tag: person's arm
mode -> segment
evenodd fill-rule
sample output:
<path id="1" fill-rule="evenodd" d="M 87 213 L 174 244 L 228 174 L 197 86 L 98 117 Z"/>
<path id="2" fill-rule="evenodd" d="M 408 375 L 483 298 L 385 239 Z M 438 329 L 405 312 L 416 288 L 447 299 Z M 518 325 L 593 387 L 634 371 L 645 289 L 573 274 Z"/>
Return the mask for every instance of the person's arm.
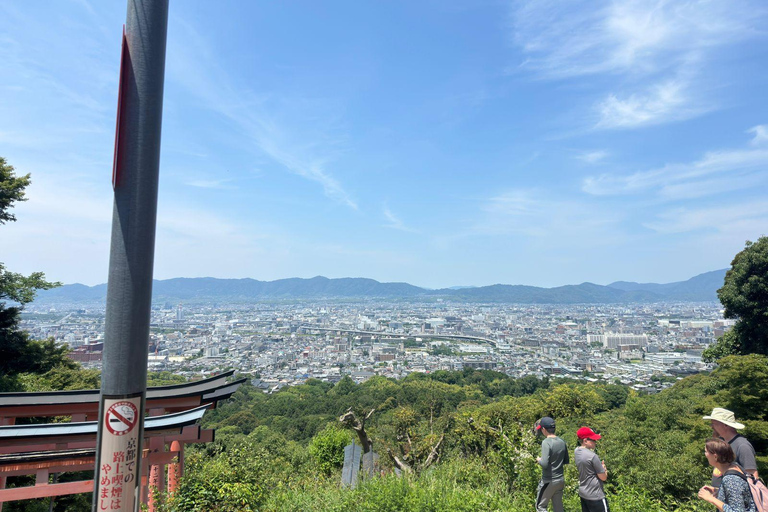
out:
<path id="1" fill-rule="evenodd" d="M 737 462 L 739 462 L 746 473 L 752 474 L 755 478 L 758 478 L 756 455 L 754 449 L 750 444 L 741 448 Z"/>
<path id="2" fill-rule="evenodd" d="M 538 461 L 542 468 L 547 468 L 550 463 L 549 458 L 550 460 L 550 450 L 549 443 L 545 442 L 542 445 L 542 454 Z"/>
<path id="3" fill-rule="evenodd" d="M 600 461 L 599 457 L 595 454 L 593 457 L 592 462 L 593 467 L 596 473 L 597 478 L 604 482 L 608 477 L 604 462 Z"/>
<path id="4" fill-rule="evenodd" d="M 723 512 L 724 503 L 716 498 L 712 492 L 713 488 L 710 486 L 704 486 L 699 490 L 698 495 L 699 498 L 710 503 L 716 507 L 718 511 Z"/>

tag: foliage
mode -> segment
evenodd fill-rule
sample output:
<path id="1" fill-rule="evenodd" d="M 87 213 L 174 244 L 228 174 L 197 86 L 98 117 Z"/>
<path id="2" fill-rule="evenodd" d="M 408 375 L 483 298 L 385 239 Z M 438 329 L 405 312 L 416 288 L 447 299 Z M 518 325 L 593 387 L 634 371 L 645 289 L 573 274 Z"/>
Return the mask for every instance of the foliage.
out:
<path id="1" fill-rule="evenodd" d="M 169 371 L 163 371 L 157 372 L 153 371 L 148 373 L 147 380 L 147 386 L 149 387 L 173 385 L 186 383 L 187 379 L 183 376 Z"/>
<path id="2" fill-rule="evenodd" d="M 741 343 L 737 333 L 735 330 L 731 329 L 718 338 L 717 342 L 708 347 L 702 354 L 702 359 L 707 362 L 715 362 L 722 358 L 727 356 L 741 353 Z"/>
<path id="3" fill-rule="evenodd" d="M 335 386 L 315 381 L 267 395 L 246 384 L 230 400 L 205 416 L 204 423 L 218 428 L 216 443 L 189 449 L 186 470 L 179 492 L 163 504 L 164 512 L 199 510 L 223 511 L 400 511 L 531 510 L 540 469 L 535 460 L 540 448 L 531 428 L 535 420 L 546 414 L 556 414 L 559 434 L 573 451 L 576 445 L 575 430 L 586 424 L 603 435 L 597 450 L 611 472 L 605 489 L 613 512 L 664 511 L 698 512 L 709 509 L 695 498 L 697 489 L 708 481 L 710 470 L 703 455 L 703 442 L 712 435 L 709 423 L 701 418 L 716 406 L 732 409 L 746 425 L 745 433 L 760 454 L 768 451 L 768 356 L 754 355 L 725 357 L 713 373 L 690 376 L 656 395 L 640 395 L 621 385 L 561 381 L 534 384 L 532 393 L 522 396 L 490 396 L 496 386 L 512 379 L 494 372 L 434 372 L 438 375 L 415 375 L 399 381 L 377 377 L 358 385 L 351 381 Z M 351 441 L 350 434 L 337 428 L 337 416 L 351 405 L 377 408 L 368 425 L 385 475 L 361 480 L 356 489 L 339 489 L 343 447 Z M 397 478 L 383 449 L 408 446 L 409 461 L 418 465 L 437 438 L 445 436 L 440 461 L 423 471 Z M 573 463 L 566 467 L 566 509 L 578 510 L 578 476 Z M 57 368 L 42 375 L 51 383 L 67 373 Z M 758 470 L 767 474 L 766 457 L 758 457 Z"/>
<path id="4" fill-rule="evenodd" d="M 434 347 L 430 350 L 430 354 L 434 356 L 442 355 L 445 356 L 450 356 L 455 353 L 453 349 L 446 345 L 439 345 Z"/>
<path id="5" fill-rule="evenodd" d="M 762 236 L 755 242 L 747 241 L 744 249 L 735 256 L 730 269 L 726 274 L 723 287 L 718 290 L 718 296 L 725 309 L 724 317 L 738 319 L 733 328 L 733 335 L 722 339 L 723 346 L 707 355 L 712 356 L 721 355 L 725 352 L 745 354 L 753 353 L 768 354 L 768 237 Z"/>
<path id="6" fill-rule="evenodd" d="M 18 390 L 20 386 L 17 375 L 24 372 L 42 373 L 50 371 L 57 363 L 70 368 L 63 359 L 67 350 L 57 348 L 52 341 L 42 342 L 33 342 L 27 335 L 19 329 L 19 315 L 22 307 L 33 300 L 37 290 L 53 288 L 61 284 L 46 281 L 43 273 L 35 272 L 28 276 L 8 271 L 0 262 L 0 391 Z M 16 202 L 25 201 L 25 189 L 30 183 L 29 174 L 19 177 L 15 176 L 14 169 L 4 158 L 0 157 L 0 225 L 17 220 L 15 216 L 9 212 Z M 6 306 L 6 300 L 20 304 L 17 306 Z"/>
<path id="7" fill-rule="evenodd" d="M 765 406 L 768 402 L 768 357 L 762 355 L 753 354 L 745 356 L 729 356 L 719 361 L 718 368 L 711 374 L 720 388 L 715 395 L 717 403 L 728 403 L 728 409 L 734 411 L 737 417 L 741 419 L 760 420 L 768 420 L 768 411 Z"/>
<path id="8" fill-rule="evenodd" d="M 344 512 L 373 511 L 398 512 L 527 512 L 533 509 L 535 490 L 528 492 L 509 492 L 504 475 L 481 458 L 474 457 L 466 459 L 447 462 L 423 474 L 399 478 L 391 474 L 380 478 L 364 480 L 353 490 L 338 489 L 338 482 L 330 480 L 305 480 L 279 490 L 268 499 L 263 510 L 269 512 L 310 512 L 323 511 Z M 673 502 L 666 504 L 654 498 L 640 486 L 618 488 L 615 493 L 609 491 L 608 500 L 613 512 L 702 512 L 708 509 L 695 502 Z M 567 511 L 580 509 L 576 488 L 578 479 L 574 470 L 566 475 L 565 505 Z"/>
<path id="9" fill-rule="evenodd" d="M 174 512 L 196 512 L 202 510 L 213 512 L 248 512 L 260 510 L 270 490 L 276 487 L 280 481 L 287 479 L 290 472 L 290 465 L 284 458 L 269 452 L 251 438 L 240 438 L 228 444 L 218 443 L 204 451 L 194 452 L 186 459 L 186 475 L 181 482 L 179 490 L 174 496 L 168 499 L 167 510 Z"/>
<path id="10" fill-rule="evenodd" d="M 353 442 L 351 434 L 346 430 L 340 428 L 335 424 L 331 424 L 317 434 L 310 442 L 308 447 L 308 451 L 316 463 L 321 472 L 328 475 L 342 467 L 344 462 L 344 447 Z"/>
<path id="11" fill-rule="evenodd" d="M 47 290 L 59 286 L 62 283 L 54 283 L 46 281 L 43 272 L 35 272 L 27 276 L 6 270 L 4 265 L 0 262 L 0 300 L 7 299 L 22 304 L 26 304 L 33 301 L 37 290 L 43 289 Z"/>
<path id="12" fill-rule="evenodd" d="M 555 386 L 546 393 L 545 400 L 546 411 L 549 416 L 556 418 L 561 418 L 569 416 L 578 416 L 589 420 L 596 412 L 607 409 L 606 403 L 602 396 L 592 387 L 587 385 L 562 384 Z"/>
<path id="13" fill-rule="evenodd" d="M 51 369 L 44 373 L 36 373 L 34 372 L 18 374 L 15 381 L 20 385 L 20 390 L 31 392 L 35 392 L 67 390 L 98 389 L 100 384 L 100 372 L 97 370 L 86 370 L 78 367 L 76 364 L 65 358 L 68 363 L 53 366 Z"/>
<path id="14" fill-rule="evenodd" d="M 39 391 L 57 389 L 71 389 L 83 377 L 76 372 L 80 366 L 65 355 L 70 351 L 67 347 L 58 345 L 51 339 L 38 341 L 30 339 L 27 333 L 18 328 L 18 315 L 14 308 L 4 309 L 0 306 L 0 392 L 15 391 Z M 38 382 L 38 384 L 27 387 L 24 383 Z M 90 382 L 90 377 L 85 377 L 86 381 Z M 97 386 L 87 385 L 92 388 Z"/>
<path id="15" fill-rule="evenodd" d="M 5 158 L 0 157 L 0 225 L 10 221 L 15 221 L 16 217 L 12 214 L 9 211 L 15 202 L 26 201 L 25 192 L 25 188 L 30 184 L 30 174 L 18 178 L 14 172 L 15 168 L 8 164 Z"/>

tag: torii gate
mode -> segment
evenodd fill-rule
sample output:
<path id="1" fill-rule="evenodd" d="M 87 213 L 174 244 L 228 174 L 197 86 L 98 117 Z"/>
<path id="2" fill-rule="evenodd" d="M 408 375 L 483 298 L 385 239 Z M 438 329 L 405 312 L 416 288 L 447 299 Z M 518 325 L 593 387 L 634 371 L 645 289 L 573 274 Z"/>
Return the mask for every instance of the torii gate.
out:
<path id="1" fill-rule="evenodd" d="M 61 483 L 49 483 L 50 475 L 65 472 L 93 470 L 95 463 L 96 439 L 98 424 L 95 420 L 98 413 L 98 390 L 40 393 L 0 393 L 0 426 L 0 455 L 0 512 L 3 502 L 93 492 L 94 480 Z M 144 423 L 144 449 L 141 457 L 142 469 L 140 500 L 148 505 L 150 511 L 156 510 L 154 490 L 161 492 L 167 489 L 170 494 L 174 492 L 183 473 L 184 459 L 184 444 L 213 442 L 214 430 L 201 429 L 198 423 L 207 409 L 215 407 L 218 401 L 229 398 L 246 379 L 226 383 L 233 370 L 208 379 L 184 384 L 149 388 L 146 403 L 149 416 Z M 29 425 L 15 425 L 16 419 L 23 417 L 48 417 L 69 416 L 73 422 Z M 6 488 L 7 477 L 35 475 L 35 486 Z M 112 486 L 115 495 L 119 495 L 120 486 Z"/>

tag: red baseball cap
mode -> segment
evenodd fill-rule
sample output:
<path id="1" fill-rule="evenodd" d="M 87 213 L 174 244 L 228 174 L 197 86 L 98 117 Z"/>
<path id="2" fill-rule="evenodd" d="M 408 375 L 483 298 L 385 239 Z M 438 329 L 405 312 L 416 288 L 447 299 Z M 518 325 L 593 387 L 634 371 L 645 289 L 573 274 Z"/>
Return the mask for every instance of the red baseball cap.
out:
<path id="1" fill-rule="evenodd" d="M 601 439 L 601 435 L 594 432 L 591 428 L 587 427 L 583 427 L 577 430 L 577 437 L 580 439 L 586 439 L 597 440 Z"/>

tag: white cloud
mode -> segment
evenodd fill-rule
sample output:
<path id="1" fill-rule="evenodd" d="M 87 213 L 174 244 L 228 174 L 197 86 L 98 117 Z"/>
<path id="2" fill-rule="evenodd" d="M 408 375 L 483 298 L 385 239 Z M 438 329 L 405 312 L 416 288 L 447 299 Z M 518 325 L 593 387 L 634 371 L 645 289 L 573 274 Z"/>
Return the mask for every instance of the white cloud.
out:
<path id="1" fill-rule="evenodd" d="M 700 198 L 708 196 L 713 196 L 732 191 L 750 189 L 758 186 L 764 181 L 764 177 L 757 173 L 742 173 L 739 175 L 729 175 L 695 181 L 685 181 L 663 185 L 659 190 L 660 196 L 666 200 L 680 200 Z"/>
<path id="2" fill-rule="evenodd" d="M 707 107 L 694 101 L 688 93 L 689 84 L 681 80 L 673 80 L 665 83 L 654 85 L 642 94 L 632 94 L 622 100 L 614 94 L 610 94 L 595 107 L 599 118 L 595 128 L 602 129 L 613 129 L 632 128 L 685 119 L 697 116 L 714 106 Z"/>
<path id="3" fill-rule="evenodd" d="M 227 183 L 231 182 L 231 179 L 221 180 L 204 180 L 199 179 L 186 182 L 187 185 L 198 188 L 211 189 L 217 189 L 221 190 L 231 188 Z"/>
<path id="4" fill-rule="evenodd" d="M 554 197 L 549 193 L 544 193 L 534 190 L 509 190 L 486 200 L 481 209 L 484 215 L 472 227 L 466 235 L 510 236 L 516 235 L 548 241 L 554 246 L 562 247 L 566 240 L 588 240 L 593 243 L 603 240 L 613 239 L 619 235 L 618 224 L 624 216 L 618 211 L 607 211 L 597 205 L 577 200 Z"/>
<path id="5" fill-rule="evenodd" d="M 693 209 L 683 208 L 676 208 L 658 214 L 656 220 L 643 224 L 648 228 L 663 234 L 676 234 L 695 231 L 699 231 L 719 233 L 743 233 L 743 237 L 754 237 L 766 233 L 768 224 L 768 201 L 763 200 L 742 203 L 726 206 Z"/>
<path id="6" fill-rule="evenodd" d="M 607 158 L 609 154 L 607 151 L 601 150 L 597 150 L 595 151 L 590 151 L 579 154 L 576 158 L 588 164 L 595 164 L 600 162 Z"/>
<path id="7" fill-rule="evenodd" d="M 762 145 L 768 143 L 768 125 L 758 125 L 748 130 L 747 134 L 748 133 L 754 133 L 754 136 L 750 143 L 755 146 Z"/>
<path id="8" fill-rule="evenodd" d="M 514 40 L 528 56 L 522 66 L 549 78 L 559 78 L 600 73 L 618 73 L 634 75 L 655 73 L 714 47 L 727 45 L 756 36 L 763 27 L 761 20 L 766 17 L 766 7 L 762 2 L 747 0 L 718 1 L 696 0 L 681 2 L 662 0 L 526 0 L 516 3 L 512 13 Z"/>
<path id="9" fill-rule="evenodd" d="M 327 169 L 327 165 L 343 147 L 338 124 L 338 109 L 323 100 L 303 97 L 285 97 L 275 94 L 256 95 L 246 87 L 237 86 L 235 79 L 217 64 L 215 55 L 205 39 L 193 26 L 181 20 L 173 20 L 184 33 L 184 37 L 173 41 L 183 40 L 184 44 L 169 45 L 169 75 L 176 80 L 202 101 L 204 107 L 220 114 L 231 121 L 248 139 L 244 149 L 252 152 L 254 147 L 292 173 L 319 184 L 326 196 L 353 209 L 359 208 L 356 203 L 340 183 Z"/>
<path id="10" fill-rule="evenodd" d="M 701 80 L 701 72 L 713 61 L 716 49 L 752 39 L 764 38 L 768 15 L 766 4 L 758 0 L 713 1 L 709 0 L 672 1 L 668 0 L 525 0 L 515 3 L 512 14 L 514 41 L 526 57 L 519 69 L 545 79 L 562 79 L 602 74 L 622 77 L 595 106 L 596 129 L 627 129 L 692 118 L 717 108 L 718 103 L 709 92 L 717 87 L 711 80 Z"/>
<path id="11" fill-rule="evenodd" d="M 593 195 L 616 195 L 655 192 L 667 199 L 676 199 L 698 197 L 714 194 L 727 190 L 737 190 L 751 187 L 765 180 L 765 170 L 768 166 L 768 148 L 755 147 L 756 148 L 713 151 L 705 153 L 701 159 L 689 163 L 669 164 L 661 168 L 638 172 L 627 175 L 607 173 L 586 178 L 583 183 L 582 190 Z"/>
<path id="12" fill-rule="evenodd" d="M 414 233 L 418 233 L 418 231 L 412 228 L 405 226 L 401 220 L 385 205 L 383 209 L 383 213 L 388 222 L 385 226 L 394 229 L 406 232 Z"/>

